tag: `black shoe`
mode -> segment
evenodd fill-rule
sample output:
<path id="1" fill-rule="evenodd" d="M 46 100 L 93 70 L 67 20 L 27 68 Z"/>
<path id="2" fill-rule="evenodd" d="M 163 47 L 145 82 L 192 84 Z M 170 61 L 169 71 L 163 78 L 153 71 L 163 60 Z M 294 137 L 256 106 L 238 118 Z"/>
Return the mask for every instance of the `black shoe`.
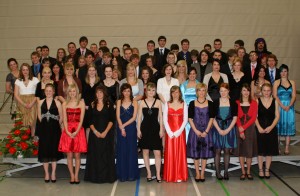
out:
<path id="1" fill-rule="evenodd" d="M 246 174 L 242 174 L 240 177 L 240 180 L 244 181 L 246 177 Z"/>
<path id="2" fill-rule="evenodd" d="M 69 183 L 71 184 L 75 184 L 75 181 L 70 181 Z"/>
<path id="3" fill-rule="evenodd" d="M 258 175 L 259 178 L 262 179 L 266 176 L 263 175 L 261 176 L 262 175 Z M 263 169 L 259 169 L 259 173 L 261 173 L 262 172 L 263 174 Z"/>
<path id="4" fill-rule="evenodd" d="M 245 175 L 247 176 L 248 180 L 253 180 L 253 176 L 250 174 Z"/>
<path id="5" fill-rule="evenodd" d="M 224 180 L 229 180 L 229 176 L 228 173 L 225 173 L 224 176 Z"/>
<path id="6" fill-rule="evenodd" d="M 216 178 L 219 180 L 223 180 L 223 176 L 222 175 L 218 173 L 217 175 L 216 173 Z"/>
<path id="7" fill-rule="evenodd" d="M 147 178 L 147 182 L 150 182 L 154 180 L 154 178 L 150 177 L 152 178 Z"/>
<path id="8" fill-rule="evenodd" d="M 44 182 L 47 183 L 51 182 L 50 181 L 50 179 L 46 180 L 45 178 Z"/>
<path id="9" fill-rule="evenodd" d="M 266 179 L 270 179 L 270 175 L 270 174 L 269 169 L 265 169 L 265 176 Z M 269 175 L 266 175 L 268 172 Z"/>
<path id="10" fill-rule="evenodd" d="M 200 179 L 196 179 L 195 177 L 195 182 L 200 182 L 202 180 Z"/>
<path id="11" fill-rule="evenodd" d="M 205 182 L 205 178 L 199 180 L 202 182 Z"/>
<path id="12" fill-rule="evenodd" d="M 157 183 L 162 183 L 162 182 L 161 178 L 159 181 L 157 178 Z"/>
<path id="13" fill-rule="evenodd" d="M 56 179 L 54 180 L 51 179 L 51 180 L 52 183 L 56 183 Z"/>
<path id="14" fill-rule="evenodd" d="M 80 184 L 80 181 L 74 181 L 75 184 Z"/>

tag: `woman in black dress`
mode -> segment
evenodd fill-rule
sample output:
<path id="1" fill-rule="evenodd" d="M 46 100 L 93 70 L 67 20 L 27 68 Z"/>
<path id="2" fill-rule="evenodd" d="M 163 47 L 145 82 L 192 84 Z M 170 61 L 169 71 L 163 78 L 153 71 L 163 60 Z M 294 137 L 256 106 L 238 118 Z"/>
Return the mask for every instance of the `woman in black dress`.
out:
<path id="1" fill-rule="evenodd" d="M 161 183 L 160 169 L 161 171 L 161 162 L 162 138 L 164 134 L 163 129 L 161 101 L 155 98 L 156 94 L 156 85 L 151 82 L 147 84 L 146 91 L 146 98 L 141 102 L 139 106 L 138 117 L 138 123 L 137 127 L 138 131 L 138 138 L 140 139 L 139 144 L 140 148 L 143 149 L 143 157 L 147 172 L 147 181 L 149 182 L 153 180 L 151 173 L 150 167 L 149 154 L 149 150 L 153 150 L 154 156 L 155 156 L 155 160 L 156 174 L 157 182 Z"/>
<path id="2" fill-rule="evenodd" d="M 255 121 L 257 133 L 258 154 L 259 178 L 265 178 L 269 179 L 270 177 L 269 169 L 271 165 L 272 160 L 272 156 L 278 155 L 278 143 L 277 128 L 276 126 L 279 119 L 279 113 L 278 104 L 276 100 L 272 96 L 272 87 L 270 83 L 266 83 L 262 85 L 262 96 L 258 100 L 258 114 L 256 122 Z M 263 167 L 263 159 L 265 156 L 265 173 Z"/>
<path id="3" fill-rule="evenodd" d="M 239 57 L 235 57 L 232 67 L 233 71 L 232 74 L 229 74 L 228 77 L 230 89 L 229 95 L 231 99 L 232 100 L 236 101 L 237 100 L 240 98 L 240 94 L 242 86 L 246 81 L 245 80 L 244 73 L 242 72 L 242 68 L 243 64 L 241 59 Z"/>
<path id="4" fill-rule="evenodd" d="M 41 100 L 45 98 L 45 91 L 44 91 L 46 84 L 50 83 L 54 85 L 55 89 L 55 91 L 54 98 L 57 94 L 57 90 L 56 92 L 57 87 L 57 83 L 54 83 L 53 79 L 52 81 L 51 78 L 52 72 L 50 68 L 49 67 L 45 67 L 42 72 L 42 76 L 41 80 L 37 85 L 35 93 L 36 98 L 39 100 Z"/>
<path id="5" fill-rule="evenodd" d="M 60 139 L 61 133 L 61 129 L 60 125 L 62 122 L 62 110 L 61 103 L 57 100 L 54 99 L 55 88 L 53 84 L 46 84 L 45 89 L 45 94 L 46 98 L 38 101 L 38 110 L 39 128 L 38 126 L 39 132 L 39 146 L 38 161 L 43 163 L 45 173 L 45 177 L 44 179 L 47 184 L 50 180 L 49 169 L 49 162 L 51 162 L 52 169 L 51 176 L 51 182 L 56 183 L 56 171 L 57 161 L 63 158 L 63 154 L 58 151 L 58 146 Z"/>
<path id="6" fill-rule="evenodd" d="M 114 107 L 116 104 L 116 102 L 119 96 L 119 83 L 112 78 L 113 72 L 113 66 L 111 65 L 106 65 L 103 70 L 104 70 L 105 78 L 103 81 L 103 83 L 106 87 L 110 102 L 113 103 Z"/>
<path id="7" fill-rule="evenodd" d="M 89 135 L 88 151 L 87 155 L 86 164 L 85 175 L 84 180 L 96 183 L 113 183 L 116 179 L 115 159 L 114 148 L 114 132 L 112 131 L 115 120 L 115 115 L 113 105 L 110 101 L 105 86 L 101 85 L 96 87 L 96 98 L 89 108 L 88 112 L 90 113 L 90 129 L 93 131 Z"/>

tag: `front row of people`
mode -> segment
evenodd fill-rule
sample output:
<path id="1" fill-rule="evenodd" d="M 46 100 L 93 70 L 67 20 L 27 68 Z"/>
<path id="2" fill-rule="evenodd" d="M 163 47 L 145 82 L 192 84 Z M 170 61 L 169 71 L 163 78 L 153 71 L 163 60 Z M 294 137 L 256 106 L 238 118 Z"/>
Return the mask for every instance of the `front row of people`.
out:
<path id="1" fill-rule="evenodd" d="M 38 125 L 40 141 L 38 160 L 44 163 L 45 175 L 45 182 L 56 182 L 56 162 L 63 157 L 61 153 L 66 153 L 71 185 L 80 183 L 79 174 L 80 164 L 80 153 L 87 153 L 85 175 L 84 180 L 98 183 L 113 182 L 117 179 L 121 181 L 131 181 L 139 179 L 137 139 L 139 139 L 139 146 L 142 150 L 147 173 L 147 181 L 151 181 L 156 178 L 158 184 L 164 180 L 168 182 L 179 182 L 188 180 L 187 157 L 194 159 L 196 172 L 195 180 L 204 182 L 206 163 L 208 158 L 215 158 L 216 174 L 217 179 L 229 180 L 228 170 L 230 161 L 230 152 L 239 157 L 242 173 L 239 180 L 247 179 L 252 180 L 251 168 L 252 158 L 258 155 L 259 169 L 259 177 L 270 177 L 269 171 L 273 155 L 278 155 L 278 143 L 276 126 L 279 119 L 279 113 L 277 101 L 272 96 L 271 85 L 266 83 L 262 87 L 262 96 L 257 100 L 251 99 L 250 87 L 245 83 L 242 88 L 239 102 L 230 101 L 229 94 L 229 86 L 226 82 L 220 85 L 220 99 L 214 102 L 206 100 L 207 86 L 201 82 L 196 85 L 196 100 L 190 102 L 188 107 L 183 100 L 179 86 L 172 86 L 170 90 L 170 101 L 165 103 L 163 108 L 161 101 L 156 98 L 156 85 L 148 82 L 146 89 L 146 98 L 139 103 L 133 99 L 131 85 L 126 83 L 121 86 L 120 93 L 120 98 L 116 103 L 116 110 L 109 100 L 105 86 L 101 85 L 96 87 L 95 98 L 88 110 L 86 115 L 91 130 L 89 136 L 87 145 L 85 133 L 82 125 L 85 114 L 85 105 L 80 96 L 79 90 L 76 84 L 68 85 L 66 101 L 62 105 L 54 97 L 55 89 L 53 84 L 46 84 L 45 93 L 46 98 L 38 102 Z M 152 177 L 150 167 L 149 150 L 153 150 L 155 158 L 156 177 Z M 163 175 L 161 179 L 161 153 L 163 149 L 162 140 L 165 132 L 164 161 Z M 221 151 L 224 151 L 224 176 L 222 176 L 220 167 Z M 188 121 L 191 127 L 186 144 L 185 127 Z M 52 174 L 48 173 L 48 162 L 52 162 Z M 115 166 L 115 128 L 117 141 L 116 152 L 116 169 Z M 267 159 L 263 169 L 263 157 Z M 75 171 L 73 167 L 73 158 L 75 158 Z M 201 173 L 199 170 L 200 160 L 201 158 Z M 247 171 L 244 165 L 246 159 Z"/>

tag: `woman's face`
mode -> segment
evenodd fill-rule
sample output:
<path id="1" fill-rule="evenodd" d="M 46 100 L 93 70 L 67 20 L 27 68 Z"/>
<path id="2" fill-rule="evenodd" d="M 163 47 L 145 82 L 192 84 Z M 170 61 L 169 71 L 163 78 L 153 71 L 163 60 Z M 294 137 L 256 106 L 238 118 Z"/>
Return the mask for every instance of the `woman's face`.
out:
<path id="1" fill-rule="evenodd" d="M 96 71 L 95 67 L 89 67 L 88 72 L 88 76 L 91 77 L 95 77 L 96 75 Z"/>
<path id="2" fill-rule="evenodd" d="M 12 71 L 16 71 L 18 69 L 18 65 L 15 61 L 11 61 L 9 64 L 9 69 Z"/>
<path id="3" fill-rule="evenodd" d="M 243 87 L 241 91 L 241 93 L 243 97 L 244 98 L 248 98 L 250 94 L 250 92 L 247 88 Z"/>
<path id="4" fill-rule="evenodd" d="M 118 71 L 114 70 L 112 73 L 112 78 L 116 80 L 118 80 Z"/>
<path id="5" fill-rule="evenodd" d="M 52 74 L 50 70 L 45 70 L 47 71 L 43 71 L 42 74 L 43 78 L 47 80 L 49 80 Z"/>
<path id="6" fill-rule="evenodd" d="M 154 88 L 147 88 L 147 97 L 154 97 L 156 94 L 156 89 Z"/>
<path id="7" fill-rule="evenodd" d="M 115 48 L 112 52 L 113 56 L 116 57 L 120 55 L 120 54 L 119 50 Z"/>
<path id="8" fill-rule="evenodd" d="M 207 94 L 206 88 L 201 88 L 197 89 L 197 93 L 196 91 L 198 97 L 201 98 L 205 98 L 206 96 L 206 92 Z"/>
<path id="9" fill-rule="evenodd" d="M 111 67 L 106 67 L 104 73 L 107 79 L 108 78 L 112 78 L 113 72 Z"/>
<path id="10" fill-rule="evenodd" d="M 282 71 L 280 73 L 281 78 L 287 78 L 288 76 L 288 70 L 286 69 L 282 69 Z"/>
<path id="11" fill-rule="evenodd" d="M 48 98 L 52 98 L 54 95 L 54 89 L 51 87 L 49 86 L 45 88 L 44 93 L 45 91 L 45 96 Z"/>
<path id="12" fill-rule="evenodd" d="M 201 62 L 206 63 L 208 60 L 208 55 L 204 52 L 202 52 L 201 55 Z"/>
<path id="13" fill-rule="evenodd" d="M 173 55 L 168 55 L 167 60 L 168 63 L 173 65 L 174 63 L 175 65 L 175 56 Z"/>
<path id="14" fill-rule="evenodd" d="M 81 58 L 82 59 L 79 59 L 78 63 L 79 67 L 83 67 L 86 63 L 85 59 Z"/>
<path id="15" fill-rule="evenodd" d="M 101 90 L 97 90 L 96 94 L 96 98 L 99 100 L 102 100 L 104 96 L 104 94 Z"/>
<path id="16" fill-rule="evenodd" d="M 222 98 L 228 98 L 229 90 L 227 88 L 221 87 L 220 90 L 220 94 Z"/>
<path id="17" fill-rule="evenodd" d="M 245 51 L 243 49 L 239 49 L 238 52 L 238 57 L 242 59 L 243 59 L 244 55 L 245 55 Z"/>
<path id="18" fill-rule="evenodd" d="M 261 65 L 266 65 L 267 63 L 267 57 L 263 57 L 261 60 Z"/>
<path id="19" fill-rule="evenodd" d="M 241 66 L 242 68 L 241 62 L 237 61 L 237 62 L 233 64 L 233 70 L 236 71 L 241 71 Z"/>
<path id="20" fill-rule="evenodd" d="M 45 67 L 50 67 L 50 61 L 47 61 L 43 63 L 42 66 Z"/>
<path id="21" fill-rule="evenodd" d="M 259 71 L 258 76 L 263 79 L 265 76 L 265 69 L 263 68 L 262 67 Z"/>
<path id="22" fill-rule="evenodd" d="M 64 51 L 62 50 L 58 50 L 57 54 L 59 58 L 61 58 L 65 57 Z"/>
<path id="23" fill-rule="evenodd" d="M 186 70 L 185 65 L 181 64 L 177 64 L 179 74 L 180 73 L 186 73 Z"/>
<path id="24" fill-rule="evenodd" d="M 195 81 L 196 79 L 196 75 L 197 75 L 195 71 L 196 70 L 192 70 L 192 72 L 191 70 L 188 76 L 189 80 L 191 81 Z"/>
<path id="25" fill-rule="evenodd" d="M 171 68 L 173 67 L 170 66 L 166 67 L 165 72 L 166 77 L 167 76 L 171 76 L 172 74 L 173 69 Z"/>
<path id="26" fill-rule="evenodd" d="M 212 67 L 214 72 L 215 71 L 219 71 L 220 69 L 220 64 L 218 62 L 214 61 Z"/>
<path id="27" fill-rule="evenodd" d="M 151 68 L 153 67 L 153 63 L 151 58 L 147 58 L 149 59 L 146 59 L 146 65 Z"/>
<path id="28" fill-rule="evenodd" d="M 69 67 L 65 69 L 65 75 L 68 76 L 73 76 L 74 72 L 74 68 L 70 67 Z"/>
<path id="29" fill-rule="evenodd" d="M 73 64 L 73 59 L 72 58 L 68 58 L 67 63 L 69 63 Z"/>
<path id="30" fill-rule="evenodd" d="M 127 75 L 130 77 L 134 77 L 135 75 L 135 69 L 133 67 L 129 67 L 127 70 Z"/>
<path id="31" fill-rule="evenodd" d="M 71 99 L 74 98 L 76 98 L 77 93 L 75 88 L 71 88 L 71 90 L 70 88 L 68 94 Z"/>
<path id="32" fill-rule="evenodd" d="M 148 80 L 149 78 L 149 74 L 148 70 L 143 70 L 142 73 L 142 77 L 144 80 Z"/>
<path id="33" fill-rule="evenodd" d="M 171 93 L 173 100 L 178 100 L 180 95 L 180 93 L 178 89 L 177 89 Z"/>
<path id="34" fill-rule="evenodd" d="M 266 86 L 264 86 L 261 91 L 262 91 L 262 96 L 266 98 L 270 98 L 272 93 L 272 91 L 270 87 Z"/>
<path id="35" fill-rule="evenodd" d="M 29 75 L 29 70 L 27 66 L 23 66 L 21 72 L 22 70 L 22 75 L 23 73 L 24 77 L 28 77 Z"/>
<path id="36" fill-rule="evenodd" d="M 60 67 L 58 65 L 54 65 L 52 69 L 53 73 L 56 75 L 58 75 L 60 71 Z"/>
<path id="37" fill-rule="evenodd" d="M 112 60 L 112 65 L 117 66 L 118 65 L 117 58 L 114 57 Z"/>
<path id="38" fill-rule="evenodd" d="M 123 89 L 122 93 L 125 99 L 126 98 L 130 98 L 130 96 L 131 92 L 129 88 L 124 90 Z"/>

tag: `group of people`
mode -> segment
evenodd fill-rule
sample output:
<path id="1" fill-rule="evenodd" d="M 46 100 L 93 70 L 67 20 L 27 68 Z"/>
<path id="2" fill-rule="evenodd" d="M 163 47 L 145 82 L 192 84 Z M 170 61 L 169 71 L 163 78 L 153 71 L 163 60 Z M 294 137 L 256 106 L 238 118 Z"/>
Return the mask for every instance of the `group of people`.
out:
<path id="1" fill-rule="evenodd" d="M 129 43 L 123 46 L 124 57 L 120 57 L 120 48 L 114 47 L 110 53 L 105 40 L 100 41 L 99 51 L 96 44 L 91 44 L 91 51 L 87 49 L 88 40 L 84 36 L 79 39 L 80 47 L 76 51 L 76 45 L 72 42 L 68 44 L 68 56 L 63 48 L 58 49 L 56 59 L 49 56 L 49 48 L 44 46 L 31 53 L 32 66 L 24 62 L 19 69 L 17 59 L 9 58 L 7 64 L 10 70 L 6 80 L 6 92 L 14 94 L 18 109 L 22 115 L 23 123 L 31 128 L 32 135 L 39 139 L 39 149 L 38 160 L 43 163 L 45 174 L 45 182 L 56 182 L 56 162 L 64 157 L 62 153 L 66 154 L 68 167 L 70 174 L 70 184 L 80 184 L 79 173 L 81 162 L 81 153 L 86 153 L 86 164 L 84 180 L 97 183 L 113 182 L 117 179 L 121 181 L 130 181 L 139 179 L 138 152 L 141 148 L 147 173 L 146 181 L 169 182 L 179 182 L 188 180 L 187 157 L 194 159 L 195 169 L 195 180 L 204 182 L 207 159 L 214 158 L 217 179 L 229 180 L 228 172 L 231 154 L 238 156 L 241 164 L 241 180 L 247 179 L 252 180 L 251 168 L 252 158 L 258 156 L 259 178 L 269 178 L 272 158 L 280 153 L 279 136 L 285 136 L 284 154 L 289 155 L 290 136 L 295 136 L 295 116 L 294 105 L 296 98 L 295 82 L 288 79 L 289 67 L 283 63 L 278 70 L 276 56 L 267 50 L 265 40 L 260 38 L 255 41 L 255 49 L 247 55 L 241 39 L 235 42 L 235 49 L 231 49 L 226 53 L 221 51 L 221 39 L 214 40 L 214 52 L 210 52 L 211 47 L 208 43 L 200 53 L 196 50 L 189 51 L 189 41 L 185 39 L 181 41 L 182 52 L 177 44 L 171 44 L 171 51 L 165 47 L 167 38 L 161 35 L 158 39 L 159 47 L 155 49 L 155 43 L 151 40 L 147 42 L 148 53 L 140 56 L 137 48 L 130 48 Z M 154 177 L 151 173 L 149 155 L 150 150 L 154 153 L 156 171 Z M 222 151 L 224 156 L 224 174 L 222 177 L 220 163 Z M 165 160 L 162 170 L 162 155 Z M 52 170 L 49 172 L 50 161 Z"/>

